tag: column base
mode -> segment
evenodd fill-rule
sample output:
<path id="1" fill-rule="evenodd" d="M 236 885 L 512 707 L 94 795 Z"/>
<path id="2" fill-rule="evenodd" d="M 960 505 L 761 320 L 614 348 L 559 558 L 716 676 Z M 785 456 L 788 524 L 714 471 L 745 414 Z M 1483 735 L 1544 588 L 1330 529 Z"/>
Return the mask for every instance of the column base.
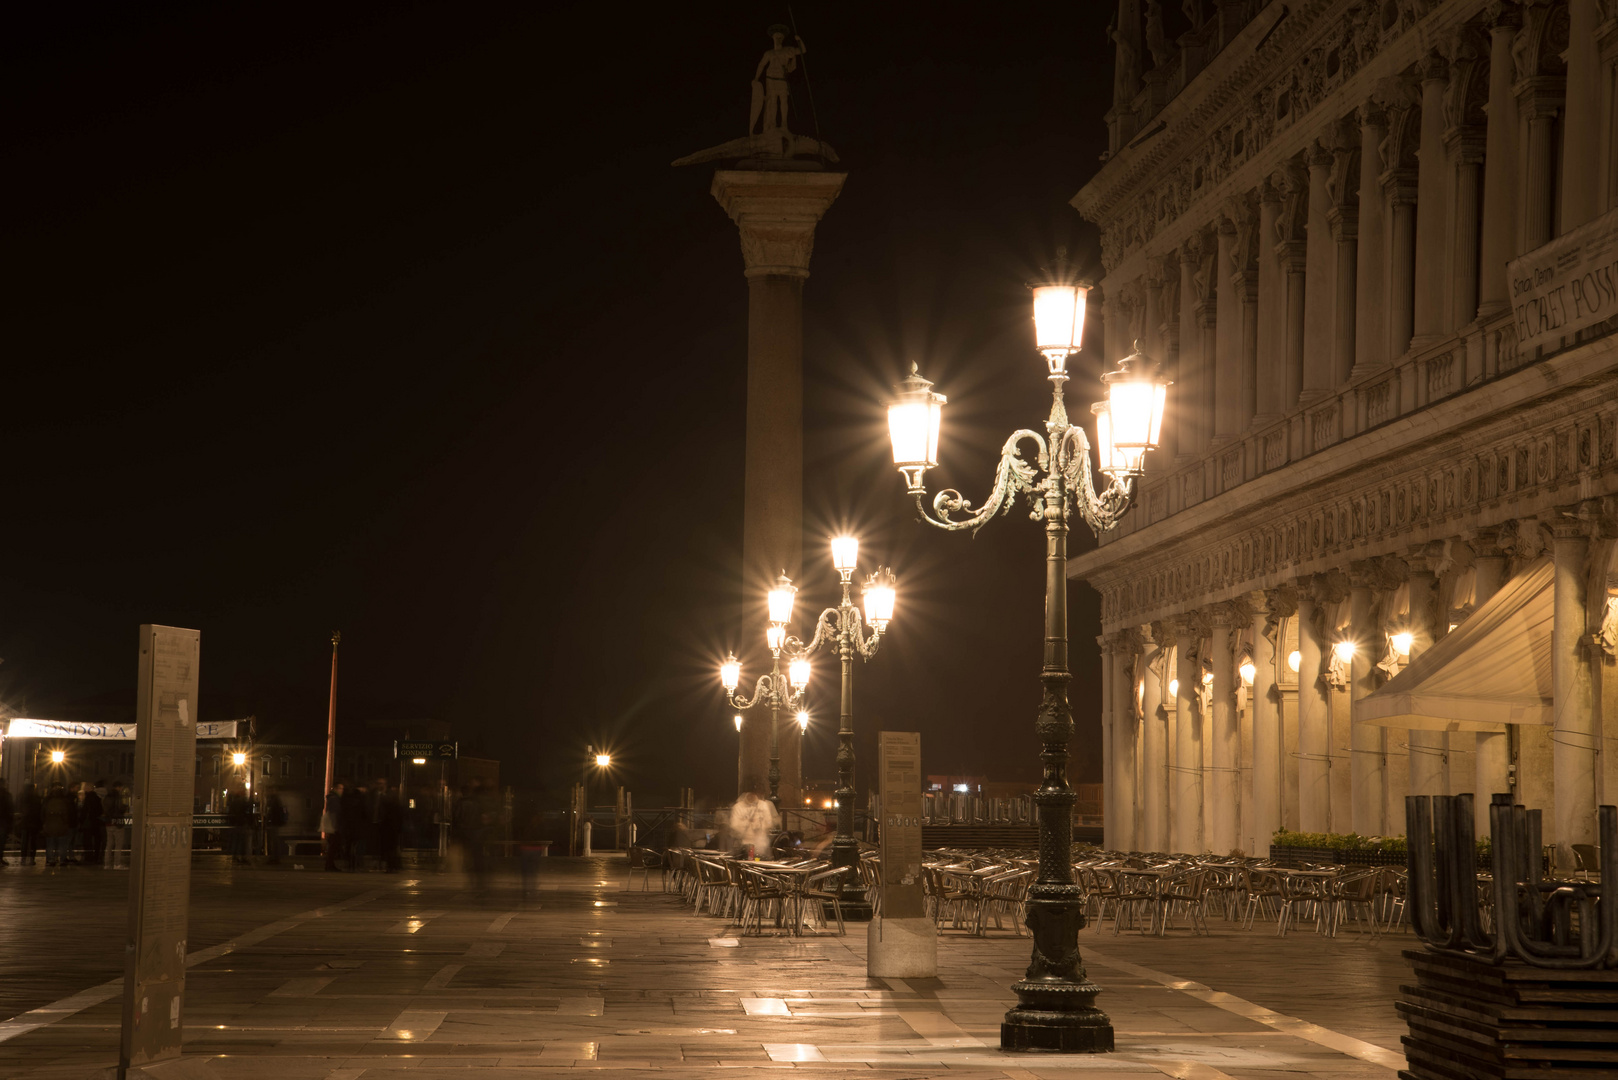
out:
<path id="1" fill-rule="evenodd" d="M 937 976 L 937 931 L 930 917 L 874 918 L 867 927 L 867 976 L 875 978 L 932 978 Z"/>
<path id="2" fill-rule="evenodd" d="M 1100 988 L 1091 983 L 1050 985 L 1020 982 L 1012 986 L 1024 1003 L 1006 1013 L 1001 1028 L 1001 1050 L 1022 1052 L 1103 1053 L 1114 1051 L 1114 1031 L 1108 1016 L 1092 1004 Z"/>

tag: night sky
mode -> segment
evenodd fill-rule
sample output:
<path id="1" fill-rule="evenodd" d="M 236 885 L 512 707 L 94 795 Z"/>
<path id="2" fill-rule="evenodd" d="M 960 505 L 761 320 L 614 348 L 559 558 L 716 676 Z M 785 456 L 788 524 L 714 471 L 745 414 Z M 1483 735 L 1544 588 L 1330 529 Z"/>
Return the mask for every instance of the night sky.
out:
<path id="1" fill-rule="evenodd" d="M 785 6 L 349 4 L 27 5 L 6 13 L 9 166 L 5 557 L 0 568 L 0 699 L 16 716 L 132 719 L 139 623 L 170 623 L 202 630 L 202 719 L 258 716 L 260 738 L 319 741 L 325 728 L 330 630 L 342 630 L 338 739 L 368 723 L 389 738 L 426 716 L 451 723 L 464 746 L 502 759 L 502 781 L 562 796 L 588 742 L 611 746 L 641 807 L 691 785 L 706 800 L 734 795 L 736 738 L 717 680 L 717 660 L 738 644 L 746 294 L 736 230 L 707 192 L 712 166 L 670 168 L 673 159 L 745 133 L 750 76 Z M 825 537 L 847 526 L 900 575 L 899 613 L 880 654 L 856 673 L 864 770 L 876 727 L 921 731 L 927 770 L 1034 780 L 1044 540 L 1022 504 L 971 539 L 918 525 L 888 454 L 883 404 L 913 359 L 947 396 L 942 466 L 928 480 L 982 500 L 1006 434 L 1041 422 L 1049 406 L 1043 361 L 1032 351 L 1026 285 L 1061 248 L 1099 277 L 1098 239 L 1066 202 L 1098 167 L 1112 85 L 1107 3 L 1050 4 L 1022 17 L 978 5 L 796 5 L 818 125 L 850 176 L 819 230 L 805 299 L 806 565 L 800 613 L 836 602 Z M 1072 588 L 1078 779 L 1100 780 L 1095 594 Z M 822 658 L 814 678 L 806 774 L 834 775 L 836 665 Z M 1097 347 L 1077 356 L 1069 411 L 1087 417 L 1100 359 Z M 800 81 L 793 128 L 814 131 Z M 1075 517 L 1074 552 L 1093 542 Z"/>

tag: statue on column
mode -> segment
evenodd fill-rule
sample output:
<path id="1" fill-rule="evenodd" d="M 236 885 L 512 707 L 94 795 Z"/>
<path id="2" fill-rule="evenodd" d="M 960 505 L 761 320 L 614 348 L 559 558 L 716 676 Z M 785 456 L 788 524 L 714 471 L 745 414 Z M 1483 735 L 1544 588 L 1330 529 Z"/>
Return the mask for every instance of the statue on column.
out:
<path id="1" fill-rule="evenodd" d="M 747 135 L 675 160 L 672 165 L 679 166 L 718 161 L 729 162 L 739 167 L 772 170 L 819 170 L 840 159 L 830 145 L 814 137 L 793 134 L 788 126 L 790 106 L 790 76 L 800 68 L 800 59 L 807 53 L 805 43 L 785 25 L 777 24 L 768 28 L 772 46 L 759 60 L 751 85 L 751 95 Z M 785 43 L 790 33 L 794 44 Z"/>

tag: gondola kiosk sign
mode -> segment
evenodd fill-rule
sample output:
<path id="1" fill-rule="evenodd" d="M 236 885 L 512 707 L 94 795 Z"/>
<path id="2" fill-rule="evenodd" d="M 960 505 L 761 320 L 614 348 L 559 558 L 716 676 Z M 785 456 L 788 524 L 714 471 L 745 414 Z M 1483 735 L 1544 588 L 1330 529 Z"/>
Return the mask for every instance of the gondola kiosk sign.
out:
<path id="1" fill-rule="evenodd" d="M 186 955 L 200 635 L 196 630 L 143 624 L 140 632 L 135 773 L 131 791 L 132 845 L 128 929 L 118 1077 L 145 1076 L 143 1066 L 180 1057 Z"/>

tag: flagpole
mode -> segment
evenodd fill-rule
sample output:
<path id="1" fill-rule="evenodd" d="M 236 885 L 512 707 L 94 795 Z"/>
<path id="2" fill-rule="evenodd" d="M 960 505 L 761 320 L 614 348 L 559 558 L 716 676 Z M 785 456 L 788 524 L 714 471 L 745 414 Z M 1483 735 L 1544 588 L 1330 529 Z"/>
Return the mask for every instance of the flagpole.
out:
<path id="1" fill-rule="evenodd" d="M 326 760 L 325 769 L 325 793 L 329 793 L 333 790 L 335 779 L 336 728 L 335 709 L 335 698 L 337 679 L 338 646 L 340 641 L 340 633 L 334 630 L 331 635 L 332 651 L 331 681 L 330 688 Z M 321 801 L 324 807 L 324 794 Z"/>

